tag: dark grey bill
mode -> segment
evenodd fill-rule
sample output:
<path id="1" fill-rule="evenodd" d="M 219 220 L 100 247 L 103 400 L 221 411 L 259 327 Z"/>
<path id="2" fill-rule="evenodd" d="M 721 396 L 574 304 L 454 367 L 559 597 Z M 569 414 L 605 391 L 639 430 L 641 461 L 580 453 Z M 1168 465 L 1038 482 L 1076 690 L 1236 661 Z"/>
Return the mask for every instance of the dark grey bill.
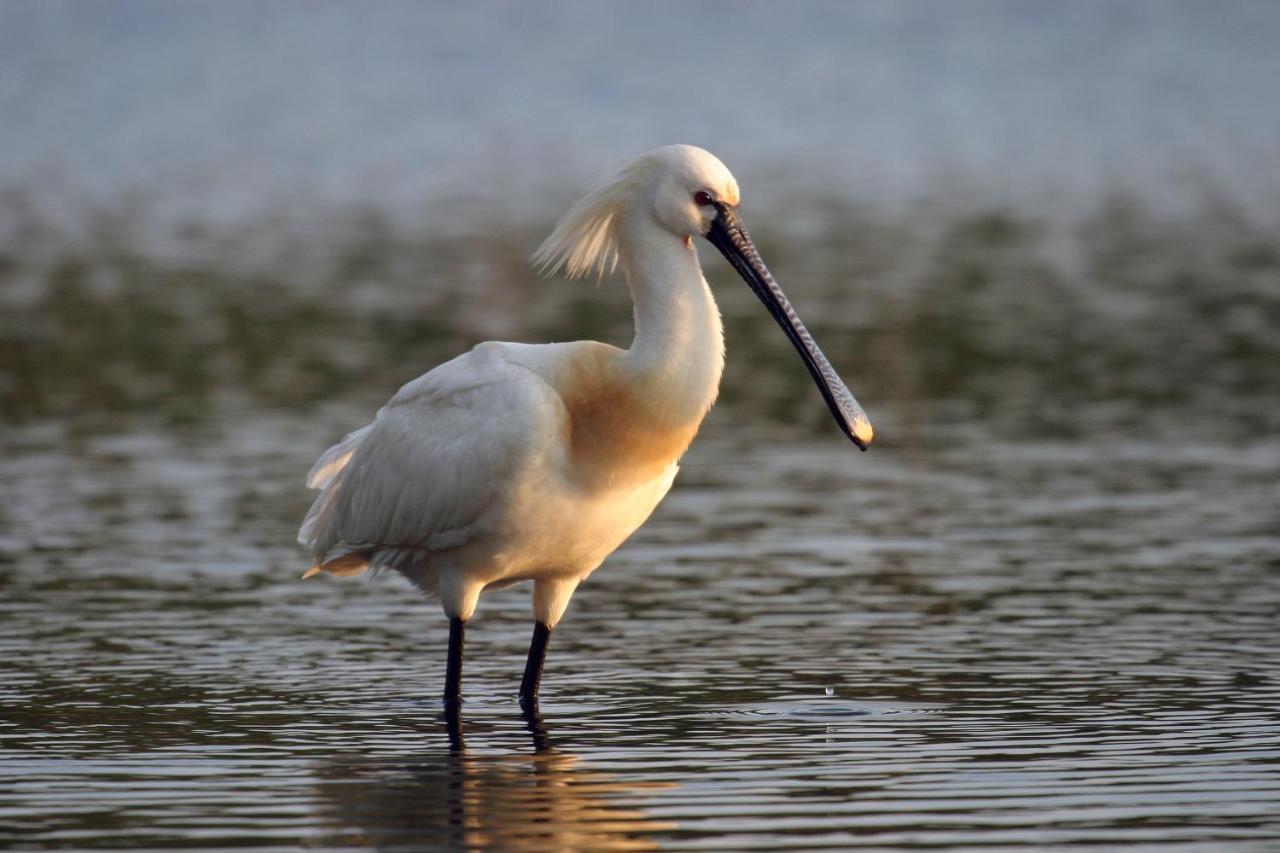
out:
<path id="1" fill-rule="evenodd" d="M 766 267 L 734 208 L 723 204 L 716 204 L 718 213 L 706 237 L 726 258 L 756 294 L 793 344 L 810 372 L 840 428 L 861 450 L 866 450 L 873 437 L 872 427 L 861 407 L 824 355 L 797 315 L 787 298 Z"/>

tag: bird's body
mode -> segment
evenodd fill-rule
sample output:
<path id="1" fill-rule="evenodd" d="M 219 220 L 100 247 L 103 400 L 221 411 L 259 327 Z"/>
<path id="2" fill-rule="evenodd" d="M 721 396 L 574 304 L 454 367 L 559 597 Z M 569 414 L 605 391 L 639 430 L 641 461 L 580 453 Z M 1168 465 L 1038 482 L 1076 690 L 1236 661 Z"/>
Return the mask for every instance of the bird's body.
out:
<path id="1" fill-rule="evenodd" d="M 689 236 L 708 233 L 705 206 L 733 226 L 739 190 L 721 162 L 700 149 L 671 145 L 632 162 L 614 182 L 601 185 L 570 211 L 538 254 L 544 269 L 565 266 L 572 276 L 622 263 L 635 305 L 636 335 L 629 350 L 590 341 L 537 345 L 487 342 L 406 384 L 372 422 L 323 454 L 307 481 L 320 492 L 298 536 L 316 560 L 310 571 L 344 575 L 385 567 L 396 569 L 429 593 L 438 594 L 456 632 L 456 660 L 451 642 L 449 698 L 457 698 L 462 626 L 471 616 L 482 591 L 533 580 L 537 660 L 532 650 L 521 695 L 535 696 L 545 642 L 579 583 L 643 523 L 670 489 L 682 457 L 715 399 L 725 361 L 721 319 Z M 806 360 L 820 385 L 829 367 L 817 352 L 821 364 Z M 813 345 L 778 290 L 786 318 Z M 689 204 L 691 186 L 697 199 L 714 192 L 715 204 Z"/>
<path id="2" fill-rule="evenodd" d="M 546 345 L 485 343 L 406 385 L 380 412 L 376 421 L 348 438 L 319 461 L 308 485 L 322 490 L 305 535 L 320 556 L 316 567 L 346 575 L 370 566 L 395 568 L 427 592 L 439 594 L 448 616 L 469 619 L 481 591 L 528 579 L 571 591 L 647 518 L 672 485 L 680 457 L 702 418 L 642 435 L 642 424 L 651 417 L 621 379 L 623 352 L 603 344 L 581 342 Z M 547 609 L 536 616 L 553 628 L 568 595 L 555 596 L 549 587 Z"/>

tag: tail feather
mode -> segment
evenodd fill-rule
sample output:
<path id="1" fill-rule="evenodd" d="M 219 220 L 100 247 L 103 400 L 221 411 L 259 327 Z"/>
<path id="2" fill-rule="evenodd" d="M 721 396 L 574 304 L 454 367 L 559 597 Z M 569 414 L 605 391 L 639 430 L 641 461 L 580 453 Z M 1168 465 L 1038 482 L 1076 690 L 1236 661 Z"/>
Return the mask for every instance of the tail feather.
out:
<path id="1" fill-rule="evenodd" d="M 313 565 L 304 572 L 302 579 L 308 579 L 322 572 L 341 577 L 359 575 L 368 569 L 370 565 L 368 553 L 352 553 Z"/>
<path id="2" fill-rule="evenodd" d="M 370 424 L 349 434 L 340 442 L 323 453 L 309 471 L 306 481 L 308 487 L 319 491 L 299 530 L 297 542 L 313 551 L 313 555 L 318 561 L 316 565 L 321 566 L 326 562 L 316 550 L 317 530 L 337 495 L 340 485 L 339 476 L 344 470 L 373 426 Z"/>
<path id="3" fill-rule="evenodd" d="M 340 471 L 346 466 L 373 425 L 370 424 L 348 434 L 342 441 L 330 448 L 320 456 L 307 475 L 306 486 L 312 489 L 324 489 Z"/>
<path id="4" fill-rule="evenodd" d="M 427 594 L 436 595 L 437 579 L 426 552 L 417 547 L 380 544 L 373 542 L 343 542 L 334 529 L 334 511 L 341 499 L 347 467 L 375 424 L 370 424 L 349 434 L 340 442 L 327 450 L 317 461 L 307 476 L 307 486 L 319 491 L 298 533 L 298 542 L 310 551 L 315 562 L 303 573 L 302 578 L 307 579 L 322 573 L 343 577 L 358 575 L 371 570 L 375 574 L 384 569 L 390 568 L 402 573 Z"/>

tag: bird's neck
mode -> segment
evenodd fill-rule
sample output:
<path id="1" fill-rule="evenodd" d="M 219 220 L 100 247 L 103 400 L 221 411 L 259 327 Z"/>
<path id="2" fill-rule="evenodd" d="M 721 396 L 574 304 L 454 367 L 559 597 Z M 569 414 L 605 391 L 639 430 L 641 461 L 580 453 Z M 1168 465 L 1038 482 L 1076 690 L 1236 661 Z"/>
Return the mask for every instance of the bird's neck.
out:
<path id="1" fill-rule="evenodd" d="M 619 249 L 634 304 L 635 330 L 634 342 L 621 361 L 627 378 L 646 400 L 652 401 L 651 416 L 671 424 L 698 424 L 716 398 L 724 363 L 724 338 L 719 310 L 701 271 L 696 251 L 689 242 L 671 234 L 644 215 L 619 222 Z"/>

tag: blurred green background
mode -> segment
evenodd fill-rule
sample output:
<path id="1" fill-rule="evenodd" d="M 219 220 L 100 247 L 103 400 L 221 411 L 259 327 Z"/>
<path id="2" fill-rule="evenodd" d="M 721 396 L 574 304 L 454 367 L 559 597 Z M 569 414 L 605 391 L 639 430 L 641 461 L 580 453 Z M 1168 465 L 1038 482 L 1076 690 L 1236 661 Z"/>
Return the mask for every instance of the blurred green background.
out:
<path id="1" fill-rule="evenodd" d="M 1238 210 L 1214 203 L 1182 216 L 1166 215 L 1130 199 L 1109 199 L 1069 222 L 1020 208 L 976 204 L 965 210 L 914 206 L 896 215 L 850 201 L 802 195 L 750 209 L 761 250 L 856 393 L 903 430 L 918 420 L 958 418 L 1000 431 L 1082 436 L 1095 429 L 1175 428 L 1225 434 L 1275 429 L 1280 373 L 1280 238 Z M 334 396 L 374 406 L 402 382 L 483 339 L 539 341 L 593 338 L 628 345 L 631 321 L 628 295 L 620 280 L 593 284 L 537 280 L 525 260 L 552 221 L 472 223 L 442 234 L 367 210 L 330 210 L 322 220 L 251 220 L 224 227 L 159 222 L 150 211 L 111 207 L 86 211 L 75 230 L 43 220 L 32 202 L 10 195 L 0 265 L 5 304 L 0 327 L 0 406 L 10 424 L 53 416 L 83 421 L 142 411 L 180 422 L 217 414 L 217 404 L 308 408 Z M 705 259 L 727 323 L 730 353 L 721 406 L 749 409 L 748 421 L 828 427 L 826 413 L 789 346 L 751 294 L 715 256 Z M 809 221 L 802 232 L 786 229 L 787 212 L 802 206 Z M 138 230 L 138 222 L 165 230 L 162 249 Z M 881 430 L 884 442 L 905 440 L 893 430 Z"/>

